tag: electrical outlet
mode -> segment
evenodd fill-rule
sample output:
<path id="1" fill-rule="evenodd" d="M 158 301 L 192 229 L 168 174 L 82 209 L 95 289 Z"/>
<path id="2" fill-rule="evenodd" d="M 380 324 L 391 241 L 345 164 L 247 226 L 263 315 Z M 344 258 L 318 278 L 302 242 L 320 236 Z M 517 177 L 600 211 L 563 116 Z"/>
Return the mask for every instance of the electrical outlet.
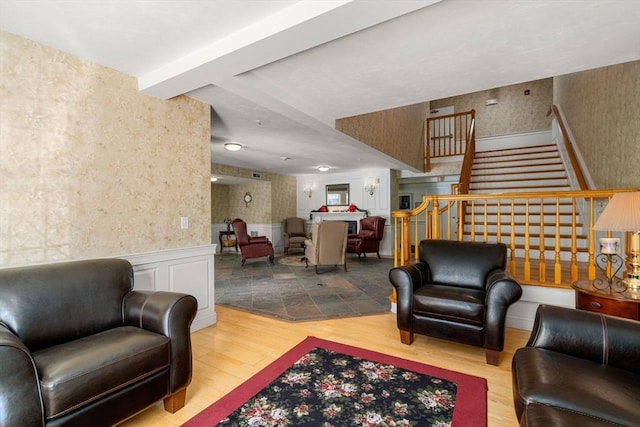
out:
<path id="1" fill-rule="evenodd" d="M 181 217 L 181 229 L 188 229 L 189 227 L 189 221 L 188 217 Z"/>

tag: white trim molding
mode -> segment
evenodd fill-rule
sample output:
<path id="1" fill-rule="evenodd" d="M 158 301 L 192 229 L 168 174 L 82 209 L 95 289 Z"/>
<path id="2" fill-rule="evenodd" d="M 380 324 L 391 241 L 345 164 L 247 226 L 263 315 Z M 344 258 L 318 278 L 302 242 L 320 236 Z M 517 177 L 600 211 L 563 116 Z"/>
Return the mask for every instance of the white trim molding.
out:
<path id="1" fill-rule="evenodd" d="M 215 309 L 215 297 L 214 256 L 217 245 L 213 244 L 204 246 L 166 250 L 146 253 L 127 255 L 120 257 L 128 260 L 132 264 L 134 271 L 134 290 L 166 291 L 186 293 L 194 296 L 198 303 L 198 310 L 191 328 L 192 332 L 214 324 L 218 321 Z"/>

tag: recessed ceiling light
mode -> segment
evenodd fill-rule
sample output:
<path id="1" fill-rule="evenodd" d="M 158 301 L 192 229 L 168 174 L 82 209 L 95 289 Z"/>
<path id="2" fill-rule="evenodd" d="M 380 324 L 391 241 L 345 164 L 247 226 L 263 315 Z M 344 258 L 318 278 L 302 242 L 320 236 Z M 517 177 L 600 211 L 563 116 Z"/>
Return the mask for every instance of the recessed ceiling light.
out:
<path id="1" fill-rule="evenodd" d="M 225 149 L 229 151 L 237 151 L 241 149 L 242 147 L 242 145 L 238 143 L 225 143 L 224 146 Z"/>
<path id="2" fill-rule="evenodd" d="M 218 177 L 213 176 L 210 178 L 211 182 L 215 182 L 218 181 Z"/>
<path id="3" fill-rule="evenodd" d="M 292 159 L 289 157 L 284 156 L 280 157 L 281 160 L 286 161 Z"/>
<path id="4" fill-rule="evenodd" d="M 329 167 L 325 166 L 322 166 L 318 167 L 318 170 L 322 172 L 325 172 L 329 170 Z"/>

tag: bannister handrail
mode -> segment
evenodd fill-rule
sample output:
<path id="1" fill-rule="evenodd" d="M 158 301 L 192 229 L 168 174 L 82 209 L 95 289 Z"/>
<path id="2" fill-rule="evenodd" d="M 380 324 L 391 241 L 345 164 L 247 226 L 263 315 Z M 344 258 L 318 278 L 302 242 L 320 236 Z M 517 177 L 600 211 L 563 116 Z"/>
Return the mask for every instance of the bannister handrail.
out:
<path id="1" fill-rule="evenodd" d="M 487 193 L 471 194 L 425 195 L 420 205 L 411 210 L 392 211 L 394 266 L 418 261 L 417 244 L 423 239 L 467 240 L 488 242 L 495 241 L 508 243 L 510 273 L 522 272 L 522 281 L 527 284 L 567 288 L 570 283 L 581 278 L 593 280 L 596 274 L 594 264 L 596 235 L 591 228 L 604 202 L 618 192 L 639 191 L 636 189 L 610 189 L 551 192 Z M 584 200 L 588 206 L 584 218 L 578 218 L 577 202 Z M 470 211 L 468 215 L 464 214 L 464 206 Z M 455 215 L 459 216 L 455 225 Z"/>
<path id="2" fill-rule="evenodd" d="M 556 105 L 555 104 L 551 106 L 547 116 L 553 115 L 557 121 L 565 148 L 566 147 L 569 158 L 577 180 L 581 190 L 589 190 L 589 186 L 577 158 L 574 147 L 575 143 L 571 138 L 563 119 Z"/>
<path id="3" fill-rule="evenodd" d="M 467 194 L 468 192 L 469 186 L 475 154 L 475 110 L 472 110 L 472 117 L 468 133 L 467 142 L 468 140 L 467 148 L 464 155 L 460 176 L 459 181 L 459 194 Z"/>

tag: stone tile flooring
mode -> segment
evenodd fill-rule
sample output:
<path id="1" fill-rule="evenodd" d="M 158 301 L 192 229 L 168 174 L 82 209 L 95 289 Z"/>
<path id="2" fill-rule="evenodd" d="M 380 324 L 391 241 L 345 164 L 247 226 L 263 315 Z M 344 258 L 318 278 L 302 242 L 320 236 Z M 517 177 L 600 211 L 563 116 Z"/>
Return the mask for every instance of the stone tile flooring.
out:
<path id="1" fill-rule="evenodd" d="M 287 257 L 281 254 L 277 255 L 272 266 L 267 259 L 249 259 L 242 268 L 240 253 L 226 252 L 215 254 L 215 303 L 285 320 L 296 321 L 356 316 L 389 312 L 390 308 L 389 297 L 392 287 L 388 279 L 388 273 L 393 265 L 392 259 L 384 258 L 379 260 L 375 254 L 371 254 L 358 263 L 357 256 L 349 254 L 347 260 L 347 273 L 342 267 L 324 266 L 319 267 L 320 274 L 316 274 L 313 266 L 306 267 L 299 260 L 303 253 L 293 253 Z"/>

